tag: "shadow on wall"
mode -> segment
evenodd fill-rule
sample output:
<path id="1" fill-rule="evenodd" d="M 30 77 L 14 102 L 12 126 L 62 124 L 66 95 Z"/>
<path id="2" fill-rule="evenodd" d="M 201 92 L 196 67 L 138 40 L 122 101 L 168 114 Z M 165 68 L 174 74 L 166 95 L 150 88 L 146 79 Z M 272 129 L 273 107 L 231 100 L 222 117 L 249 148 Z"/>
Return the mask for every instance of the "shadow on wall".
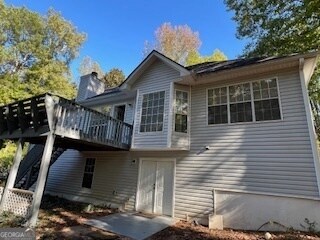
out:
<path id="1" fill-rule="evenodd" d="M 115 155 L 110 152 L 101 152 L 83 153 L 73 150 L 68 150 L 51 166 L 46 189 L 49 193 L 64 197 L 71 200 L 79 201 L 115 207 L 126 208 L 130 210 L 134 208 L 137 179 L 138 164 L 132 164 L 131 158 L 127 152 L 117 152 L 118 155 Z M 82 188 L 82 181 L 85 167 L 86 157 L 94 158 L 96 159 L 91 190 L 87 188 Z"/>

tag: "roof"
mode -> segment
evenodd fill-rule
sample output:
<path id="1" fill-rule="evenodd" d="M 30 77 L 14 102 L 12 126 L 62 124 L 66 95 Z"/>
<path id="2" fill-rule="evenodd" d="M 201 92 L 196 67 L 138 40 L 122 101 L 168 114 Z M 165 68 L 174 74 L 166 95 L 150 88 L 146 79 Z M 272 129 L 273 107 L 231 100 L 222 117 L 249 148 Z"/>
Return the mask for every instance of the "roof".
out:
<path id="1" fill-rule="evenodd" d="M 278 60 L 286 58 L 288 58 L 296 56 L 300 56 L 317 55 L 318 52 L 311 52 L 304 54 L 300 54 L 296 53 L 288 55 L 282 56 L 278 56 L 266 57 L 266 56 L 247 58 L 242 58 L 230 60 L 222 61 L 217 61 L 207 62 L 189 66 L 185 68 L 191 71 L 195 74 L 201 75 L 201 74 L 217 72 L 225 70 L 234 69 L 247 66 L 264 63 L 271 61 Z"/>
<path id="2" fill-rule="evenodd" d="M 153 50 L 131 73 L 124 82 L 123 82 L 117 87 L 106 89 L 104 93 L 90 98 L 89 99 L 99 98 L 105 96 L 116 95 L 123 92 L 125 90 L 124 85 L 128 84 L 128 82 L 134 82 L 147 67 L 151 64 L 154 59 L 160 59 L 173 67 L 178 70 L 184 72 L 182 73 L 186 75 L 192 73 L 198 75 L 220 72 L 225 70 L 229 70 L 264 63 L 271 62 L 277 60 L 284 59 L 292 57 L 314 57 L 320 53 L 316 51 L 303 54 L 299 54 L 297 53 L 289 55 L 283 56 L 278 56 L 268 57 L 264 56 L 260 57 L 244 58 L 222 61 L 215 61 L 202 63 L 189 66 L 185 67 L 162 54 L 155 50 Z"/>
<path id="3" fill-rule="evenodd" d="M 104 92 L 98 95 L 88 98 L 86 99 L 90 99 L 106 95 L 117 94 L 115 93 L 120 93 L 121 91 L 119 87 L 114 87 L 112 88 L 106 88 Z"/>
<path id="4" fill-rule="evenodd" d="M 188 66 L 187 69 L 192 71 L 193 73 L 198 74 L 211 73 L 220 71 L 225 70 L 237 68 L 246 66 L 256 64 L 273 60 L 283 58 L 285 58 L 285 56 L 281 56 L 283 57 L 258 57 L 248 58 L 244 59 L 244 58 L 230 60 L 222 61 L 215 61 L 202 63 L 194 65 Z"/>

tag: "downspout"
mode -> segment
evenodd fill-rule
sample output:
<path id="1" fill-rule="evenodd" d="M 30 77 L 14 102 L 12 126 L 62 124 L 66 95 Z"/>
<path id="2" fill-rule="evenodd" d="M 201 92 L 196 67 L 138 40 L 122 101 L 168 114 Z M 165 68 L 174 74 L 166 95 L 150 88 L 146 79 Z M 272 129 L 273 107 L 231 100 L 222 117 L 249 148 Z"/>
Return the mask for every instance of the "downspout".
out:
<path id="1" fill-rule="evenodd" d="M 305 67 L 305 59 L 300 57 L 299 62 L 299 69 L 300 81 L 302 90 L 303 98 L 306 114 L 308 126 L 309 134 L 311 145 L 314 162 L 315 169 L 317 181 L 318 190 L 318 194 L 320 197 L 320 169 L 319 154 L 317 144 L 317 140 L 314 125 L 313 117 L 310 103 L 308 95 L 308 92 L 307 85 L 311 77 L 311 76 L 310 72 L 308 76 L 309 79 L 306 79 L 305 72 L 304 73 Z M 312 73 L 314 68 L 314 67 L 315 66 L 313 66 L 311 71 Z M 316 62 L 316 59 L 314 64 L 315 65 L 317 61 Z"/>

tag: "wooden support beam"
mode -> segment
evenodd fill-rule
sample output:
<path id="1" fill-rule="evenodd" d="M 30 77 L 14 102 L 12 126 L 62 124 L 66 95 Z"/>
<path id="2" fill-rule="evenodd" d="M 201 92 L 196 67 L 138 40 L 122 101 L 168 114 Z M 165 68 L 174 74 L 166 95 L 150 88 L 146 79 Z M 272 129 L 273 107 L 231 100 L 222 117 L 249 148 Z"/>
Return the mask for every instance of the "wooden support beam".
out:
<path id="1" fill-rule="evenodd" d="M 31 101 L 31 116 L 34 129 L 35 133 L 38 130 L 39 126 L 39 114 L 37 105 L 37 101 L 36 98 L 32 98 Z"/>
<path id="2" fill-rule="evenodd" d="M 13 164 L 10 170 L 10 171 L 6 184 L 3 195 L 1 199 L 0 207 L 0 211 L 2 211 L 5 203 L 7 199 L 8 191 L 14 187 L 15 180 L 18 172 L 20 163 L 22 159 L 22 154 L 24 143 L 23 139 L 19 139 L 19 140 L 17 143 L 17 149 L 15 155 Z"/>
<path id="3" fill-rule="evenodd" d="M 18 104 L 17 111 L 17 115 L 20 127 L 22 133 L 26 132 L 25 131 L 28 127 L 28 125 L 26 117 L 26 113 L 24 107 L 25 107 L 22 101 L 19 101 Z"/>
<path id="4" fill-rule="evenodd" d="M 55 135 L 51 131 L 47 137 L 47 138 L 44 150 L 42 157 L 41 162 L 39 173 L 33 198 L 33 200 L 31 208 L 31 215 L 28 224 L 30 227 L 34 227 L 36 224 L 38 216 L 40 206 L 45 187 L 48 172 L 50 164 L 51 157 L 52 155 L 55 138 Z"/>
<path id="5" fill-rule="evenodd" d="M 4 114 L 5 108 L 6 107 L 0 107 L 0 134 L 1 134 L 6 131 L 7 131 L 6 115 Z"/>

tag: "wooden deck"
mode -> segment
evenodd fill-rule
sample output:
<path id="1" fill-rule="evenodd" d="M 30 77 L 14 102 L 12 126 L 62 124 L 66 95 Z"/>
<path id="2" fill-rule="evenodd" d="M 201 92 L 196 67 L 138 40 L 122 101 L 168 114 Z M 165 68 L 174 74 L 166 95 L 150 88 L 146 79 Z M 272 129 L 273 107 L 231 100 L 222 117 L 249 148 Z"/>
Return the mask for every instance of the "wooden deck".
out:
<path id="1" fill-rule="evenodd" d="M 22 138 L 31 143 L 43 143 L 47 135 L 51 132 L 57 137 L 55 145 L 67 148 L 71 148 L 87 150 L 128 150 L 131 144 L 132 130 L 132 125 L 128 124 L 96 111 L 85 107 L 64 98 L 49 94 L 44 94 L 0 107 L 0 139 L 10 139 L 14 140 Z"/>

